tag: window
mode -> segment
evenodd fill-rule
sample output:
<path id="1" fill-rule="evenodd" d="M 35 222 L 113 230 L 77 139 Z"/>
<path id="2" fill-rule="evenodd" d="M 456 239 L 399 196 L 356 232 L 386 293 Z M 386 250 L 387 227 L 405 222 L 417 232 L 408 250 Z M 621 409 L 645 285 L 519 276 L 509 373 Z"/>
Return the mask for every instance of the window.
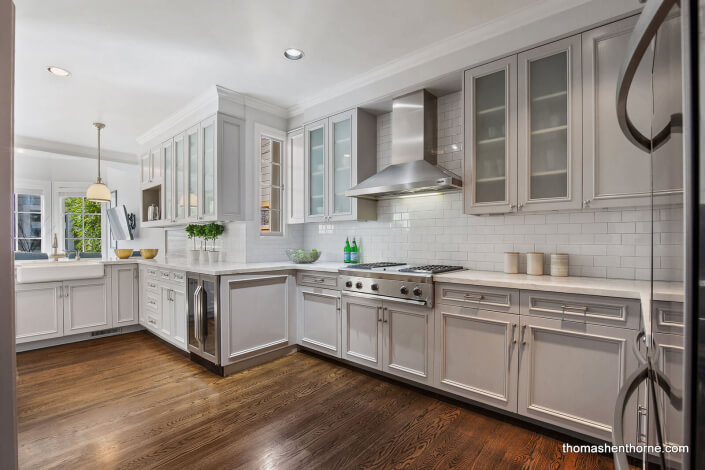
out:
<path id="1" fill-rule="evenodd" d="M 35 191 L 28 192 L 23 192 L 15 194 L 14 203 L 14 246 L 15 251 L 24 252 L 41 252 L 42 248 L 43 198 L 41 192 Z"/>
<path id="2" fill-rule="evenodd" d="M 64 197 L 62 206 L 64 223 L 64 248 L 67 252 L 76 251 L 98 253 L 102 252 L 102 234 L 101 203 L 89 201 L 84 197 L 80 196 L 71 196 L 69 197 Z"/>
<path id="3" fill-rule="evenodd" d="M 260 141 L 260 234 L 282 235 L 282 167 L 283 141 L 262 135 Z"/>

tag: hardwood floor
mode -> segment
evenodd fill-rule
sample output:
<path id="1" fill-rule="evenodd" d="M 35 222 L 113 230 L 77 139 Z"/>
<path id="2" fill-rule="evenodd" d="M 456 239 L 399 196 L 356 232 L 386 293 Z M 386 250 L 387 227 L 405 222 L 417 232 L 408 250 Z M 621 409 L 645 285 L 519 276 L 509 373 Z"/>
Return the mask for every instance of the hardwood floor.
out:
<path id="1" fill-rule="evenodd" d="M 545 469 L 612 469 L 610 456 L 561 453 L 562 441 L 505 418 L 446 400 L 306 353 L 297 353 L 225 378 L 219 378 L 175 352 L 144 332 L 130 334 L 17 354 L 20 468 L 139 468 L 190 469 L 255 468 L 278 469 L 410 468 Z"/>

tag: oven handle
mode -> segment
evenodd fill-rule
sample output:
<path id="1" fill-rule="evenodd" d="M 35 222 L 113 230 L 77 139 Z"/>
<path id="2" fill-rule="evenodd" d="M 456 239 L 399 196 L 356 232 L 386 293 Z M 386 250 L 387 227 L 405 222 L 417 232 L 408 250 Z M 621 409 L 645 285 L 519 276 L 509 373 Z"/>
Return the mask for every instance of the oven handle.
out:
<path id="1" fill-rule="evenodd" d="M 413 305 L 427 307 L 431 307 L 427 301 L 421 300 L 405 299 L 387 296 L 363 293 L 359 292 L 349 291 L 342 291 L 342 295 L 347 296 L 358 297 L 379 300 L 384 300 L 394 302 L 408 303 Z"/>

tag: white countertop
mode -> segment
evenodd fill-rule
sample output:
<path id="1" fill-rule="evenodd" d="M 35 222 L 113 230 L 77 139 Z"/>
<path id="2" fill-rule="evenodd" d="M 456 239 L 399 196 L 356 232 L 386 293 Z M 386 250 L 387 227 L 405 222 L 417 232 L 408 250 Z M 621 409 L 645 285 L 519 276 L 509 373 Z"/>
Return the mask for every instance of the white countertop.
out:
<path id="1" fill-rule="evenodd" d="M 289 261 L 250 263 L 231 263 L 225 262 L 213 263 L 193 261 L 183 258 L 167 258 L 159 257 L 149 260 L 141 258 L 117 259 L 100 260 L 105 264 L 136 264 L 149 265 L 161 268 L 194 272 L 211 275 L 226 275 L 257 272 L 288 270 L 300 270 L 330 272 L 337 273 L 344 263 L 318 262 L 307 264 L 296 264 Z"/>

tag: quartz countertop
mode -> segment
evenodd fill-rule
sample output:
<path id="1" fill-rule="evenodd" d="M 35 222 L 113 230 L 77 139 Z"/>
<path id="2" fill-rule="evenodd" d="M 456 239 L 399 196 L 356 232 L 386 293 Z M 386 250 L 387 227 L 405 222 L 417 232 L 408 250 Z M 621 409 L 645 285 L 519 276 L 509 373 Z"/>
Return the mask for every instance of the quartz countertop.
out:
<path id="1" fill-rule="evenodd" d="M 159 257 L 150 260 L 141 258 L 115 259 L 112 258 L 101 260 L 104 264 L 138 264 L 168 269 L 187 271 L 211 275 L 226 275 L 246 273 L 288 270 L 295 270 L 316 271 L 337 273 L 344 263 L 324 262 L 318 262 L 307 264 L 298 264 L 288 261 L 283 261 L 252 263 L 236 263 L 224 262 L 212 263 L 193 261 L 183 258 L 167 258 Z"/>

